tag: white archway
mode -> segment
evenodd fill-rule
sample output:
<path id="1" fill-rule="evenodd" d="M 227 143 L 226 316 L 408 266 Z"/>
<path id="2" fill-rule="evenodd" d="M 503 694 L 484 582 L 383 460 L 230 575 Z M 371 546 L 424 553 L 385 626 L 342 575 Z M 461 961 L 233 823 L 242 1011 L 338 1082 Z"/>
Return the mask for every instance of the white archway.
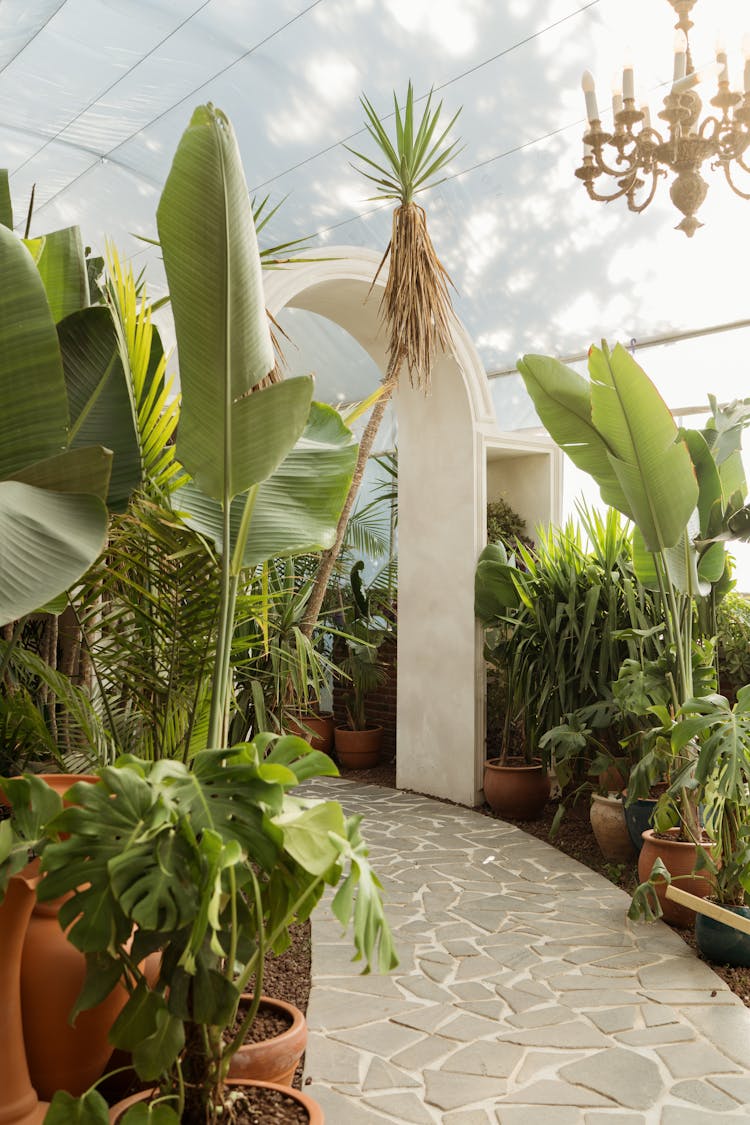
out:
<path id="1" fill-rule="evenodd" d="M 485 681 L 481 633 L 473 613 L 473 578 L 477 557 L 486 539 L 487 453 L 498 438 L 494 409 L 484 368 L 464 326 L 454 321 L 455 355 L 441 354 L 432 371 L 433 390 L 428 399 L 410 387 L 408 377 L 402 376 L 395 402 L 399 429 L 399 599 L 398 624 L 397 785 L 471 806 L 481 801 L 485 732 Z M 345 247 L 326 250 L 326 259 L 292 266 L 266 275 L 266 300 L 273 315 L 286 306 L 308 310 L 332 320 L 352 335 L 384 372 L 386 368 L 386 341 L 377 314 L 385 276 L 371 289 L 381 255 L 365 249 Z"/>

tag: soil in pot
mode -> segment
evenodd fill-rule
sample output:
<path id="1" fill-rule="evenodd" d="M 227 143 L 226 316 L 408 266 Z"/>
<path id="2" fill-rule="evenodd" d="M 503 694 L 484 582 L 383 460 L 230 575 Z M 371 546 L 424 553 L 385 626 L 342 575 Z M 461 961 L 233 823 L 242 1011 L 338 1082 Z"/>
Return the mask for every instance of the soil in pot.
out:
<path id="1" fill-rule="evenodd" d="M 695 931 L 696 944 L 703 957 L 713 964 L 731 966 L 741 968 L 750 968 L 750 936 L 720 921 L 698 914 L 696 918 Z M 750 906 L 729 906 L 724 908 L 750 919 Z"/>
<path id="2" fill-rule="evenodd" d="M 538 759 L 531 763 L 510 760 L 507 764 L 501 764 L 501 758 L 490 759 L 485 763 L 484 782 L 484 798 L 496 814 L 524 821 L 537 819 L 550 795 L 551 787 L 549 775 Z"/>
<path id="3" fill-rule="evenodd" d="M 228 1085 L 234 1087 L 230 1093 L 233 1125 L 324 1125 L 323 1111 L 313 1099 L 301 1092 L 273 1083 L 259 1083 L 231 1079 Z M 110 1113 L 110 1123 L 118 1125 L 122 1114 L 133 1105 L 148 1101 L 152 1092 L 146 1091 L 124 1100 L 113 1107 Z M 203 1121 L 191 1121 L 183 1115 L 182 1125 L 204 1125 Z"/>
<path id="4" fill-rule="evenodd" d="M 638 863 L 638 874 L 641 881 L 646 881 L 650 875 L 655 859 L 660 858 L 670 873 L 675 885 L 699 897 L 706 898 L 710 896 L 713 889 L 709 880 L 702 876 L 692 874 L 695 866 L 697 850 L 695 844 L 678 840 L 679 828 L 674 828 L 665 833 L 656 833 L 653 829 L 643 832 L 643 844 Z M 666 898 L 666 884 L 663 879 L 656 883 L 655 889 L 663 911 L 664 920 L 671 924 L 684 927 L 693 926 L 696 917 L 695 912 L 684 906 Z M 712 844 L 707 837 L 700 844 L 709 852 Z"/>

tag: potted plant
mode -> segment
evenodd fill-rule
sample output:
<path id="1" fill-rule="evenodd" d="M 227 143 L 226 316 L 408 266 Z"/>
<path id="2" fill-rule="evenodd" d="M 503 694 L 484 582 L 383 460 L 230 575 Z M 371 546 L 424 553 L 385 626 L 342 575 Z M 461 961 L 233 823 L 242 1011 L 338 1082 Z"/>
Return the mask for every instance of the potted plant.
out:
<path id="1" fill-rule="evenodd" d="M 378 650 L 386 635 L 387 629 L 377 622 L 369 593 L 362 583 L 363 560 L 358 560 L 352 568 L 350 575 L 351 601 L 344 614 L 345 630 L 343 636 L 347 651 L 340 663 L 341 672 L 348 677 L 349 689 L 344 697 L 349 725 L 335 727 L 335 749 L 340 764 L 346 768 L 371 768 L 379 761 L 383 732 L 382 726 L 369 723 L 366 712 L 366 698 L 368 694 L 384 684 L 387 679 L 385 669 L 378 663 Z"/>
<path id="2" fill-rule="evenodd" d="M 610 701 L 581 708 L 567 716 L 567 721 L 545 733 L 539 744 L 548 750 L 552 767 L 561 792 L 561 800 L 551 828 L 551 837 L 555 834 L 568 806 L 574 803 L 585 793 L 591 793 L 590 820 L 595 837 L 605 859 L 618 863 L 626 862 L 634 858 L 636 851 L 629 834 L 624 811 L 622 790 L 624 786 L 621 770 L 626 769 L 626 758 L 611 743 L 611 734 L 618 717 L 616 704 Z M 585 768 L 586 776 L 581 779 L 580 774 Z"/>
<path id="3" fill-rule="evenodd" d="M 699 600 L 719 597 L 728 584 L 724 542 L 744 520 L 744 488 L 739 451 L 740 433 L 748 412 L 742 410 L 729 417 L 714 408 L 714 420 L 702 431 L 680 431 L 653 384 L 628 352 L 618 344 L 611 353 L 605 344 L 589 349 L 589 381 L 551 357 L 525 356 L 518 366 L 540 417 L 553 438 L 578 466 L 595 478 L 605 501 L 635 522 L 634 556 L 636 573 L 642 583 L 658 592 L 664 621 L 665 646 L 660 660 L 643 660 L 640 667 L 648 681 L 661 681 L 666 700 L 648 708 L 657 721 L 648 732 L 645 752 L 629 778 L 629 800 L 646 794 L 656 761 L 666 750 L 679 748 L 679 757 L 667 768 L 673 783 L 661 806 L 678 810 L 678 825 L 665 839 L 671 853 L 675 835 L 688 870 L 695 867 L 698 847 L 704 840 L 692 778 L 700 747 L 693 739 L 671 739 L 671 727 L 686 702 L 696 694 L 696 668 L 700 678 L 711 661 L 711 650 L 697 643 L 693 626 Z M 699 880 L 698 891 L 708 886 Z"/>
<path id="4" fill-rule="evenodd" d="M 503 743 L 500 756 L 485 761 L 484 786 L 485 799 L 499 815 L 524 820 L 536 819 L 547 801 L 551 788 L 547 770 L 541 759 L 534 757 L 522 723 L 517 726 L 522 732 L 522 753 L 514 755 L 511 739 L 514 722 L 522 713 L 529 700 L 528 694 L 531 690 L 527 664 L 523 661 L 523 651 L 512 645 L 518 621 L 509 614 L 521 606 L 520 588 L 523 581 L 519 574 L 514 553 L 509 555 L 502 543 L 488 545 L 480 554 L 475 577 L 475 614 L 486 628 L 484 656 L 505 678 L 506 689 Z"/>
<path id="5" fill-rule="evenodd" d="M 35 779 L 31 802 L 14 808 L 17 838 L 10 826 L 2 829 L 6 873 L 25 862 L 29 843 L 36 839 L 45 864 L 54 864 L 57 846 L 68 845 L 87 868 L 70 887 L 59 916 L 64 925 L 80 915 L 72 942 L 86 944 L 90 971 L 78 1005 L 85 1008 L 123 979 L 133 987 L 128 1018 L 112 1033 L 118 1042 L 141 1047 L 135 1064 L 147 1081 L 160 1079 L 203 1122 L 221 1114 L 225 1076 L 231 1054 L 218 1040 L 238 994 L 232 967 L 244 958 L 245 978 L 259 967 L 265 934 L 278 950 L 289 921 L 310 911 L 325 881 L 339 881 L 347 855 L 365 878 L 356 908 L 372 930 L 360 943 L 366 957 L 376 934 L 383 938 L 383 964 L 392 959 L 375 883 L 366 865 L 363 846 L 335 803 L 324 802 L 316 808 L 287 799 L 287 788 L 308 775 L 336 772 L 330 761 L 294 738 L 269 751 L 269 738 L 225 750 L 232 701 L 231 648 L 237 598 L 249 569 L 277 554 L 320 549 L 331 543 L 356 459 L 356 444 L 333 410 L 311 402 L 312 383 L 309 377 L 265 385 L 274 360 L 265 310 L 257 247 L 236 140 L 227 118 L 209 105 L 198 109 L 180 143 L 159 208 L 159 229 L 179 347 L 182 402 L 176 453 L 186 475 L 173 503 L 187 524 L 215 542 L 221 560 L 219 608 L 205 751 L 192 758 L 194 769 L 167 759 L 152 763 L 125 757 L 96 785 L 75 789 L 76 807 L 51 816 L 34 803 L 50 801 L 48 786 Z M 154 854 L 151 838 L 141 838 L 141 852 L 128 851 L 137 886 L 145 886 L 155 858 L 158 866 L 151 904 L 172 902 L 156 917 L 135 893 L 123 903 L 116 897 L 130 877 L 96 846 L 89 833 L 96 818 L 102 843 L 118 836 L 117 809 L 152 813 L 162 850 Z M 164 946 L 166 922 L 183 918 L 183 931 L 165 944 L 183 952 L 171 961 L 163 954 L 159 980 L 152 989 L 139 966 L 146 953 Z M 235 766 L 248 790 L 230 796 L 228 835 L 208 811 Z M 83 884 L 109 918 L 102 930 L 90 932 L 77 888 Z M 44 894 L 53 897 L 67 881 L 67 873 L 44 866 Z M 339 908 L 348 915 L 353 884 L 347 875 Z M 106 957 L 93 956 L 107 929 Z M 58 1120 L 70 1121 L 64 1097 Z M 231 934 L 222 940 L 218 931 L 231 921 Z M 185 1066 L 196 1082 L 184 1087 Z M 196 915 L 179 914 L 192 901 Z M 181 854 L 187 866 L 171 867 Z M 48 835 L 40 826 L 56 820 Z M 201 898 L 204 881 L 212 894 Z"/>
<path id="6" fill-rule="evenodd" d="M 6 784 L 28 787 L 30 801 L 3 833 L 6 842 L 4 874 L 15 874 L 25 862 L 29 846 L 41 857 L 38 896 L 43 902 L 67 895 L 59 916 L 71 942 L 87 956 L 88 974 L 73 1015 L 97 1003 L 121 982 L 128 991 L 127 1002 L 109 1034 L 114 1045 L 132 1052 L 135 1070 L 145 1083 L 157 1083 L 165 1121 L 208 1122 L 222 1120 L 223 1107 L 243 1101 L 225 1091 L 229 1068 L 260 1001 L 264 953 L 286 947 L 290 923 L 308 917 L 327 885 L 339 887 L 332 908 L 344 926 L 354 917 L 354 946 L 367 968 L 374 960 L 383 971 L 396 963 L 374 875 L 369 868 L 356 817 L 347 820 L 337 802 L 299 799 L 289 791 L 305 778 L 336 772 L 330 760 L 297 738 L 266 735 L 231 749 L 200 752 L 190 769 L 178 762 L 147 763 L 127 757 L 102 770 L 97 784 L 76 784 L 70 795 L 75 804 L 62 808 L 59 797 L 37 777 Z M 109 1120 L 103 1099 L 93 1090 L 78 1103 L 62 1091 L 52 1101 L 59 1115 L 85 1105 L 94 1120 Z M 241 995 L 253 978 L 255 1000 L 233 1037 L 224 1034 L 234 1023 Z M 149 982 L 143 960 L 156 949 L 162 954 L 158 980 Z M 122 1121 L 141 1119 L 133 1110 Z M 60 811 L 50 817 L 48 808 L 56 803 Z"/>
<path id="7" fill-rule="evenodd" d="M 685 738 L 699 738 L 700 749 L 694 772 L 694 783 L 701 802 L 704 824 L 712 842 L 711 849 L 700 848 L 696 870 L 709 884 L 708 898 L 725 910 L 750 919 L 750 810 L 747 805 L 750 777 L 750 685 L 739 689 L 734 707 L 721 695 L 704 696 L 687 701 L 682 710 L 681 721 L 674 724 L 672 733 L 676 753 Z M 695 920 L 696 942 L 704 956 L 714 963 L 750 967 L 750 937 L 719 919 L 698 913 Z M 639 888 L 632 912 L 634 916 L 662 917 L 667 885 L 685 886 L 685 881 L 658 864 L 647 881 Z"/>

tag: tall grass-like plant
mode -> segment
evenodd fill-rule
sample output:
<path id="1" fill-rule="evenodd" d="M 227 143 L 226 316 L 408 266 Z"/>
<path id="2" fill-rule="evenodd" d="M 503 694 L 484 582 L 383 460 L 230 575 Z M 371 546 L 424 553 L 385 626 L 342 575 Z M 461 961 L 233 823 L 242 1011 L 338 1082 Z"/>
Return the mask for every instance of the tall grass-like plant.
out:
<path id="1" fill-rule="evenodd" d="M 503 559 L 494 545 L 480 556 L 475 585 L 477 615 L 488 629 L 486 655 L 502 672 L 509 689 L 506 713 L 506 740 L 513 722 L 521 726 L 527 758 L 534 757 L 546 733 L 560 725 L 570 713 L 612 698 L 611 685 L 625 659 L 652 651 L 660 612 L 651 594 L 637 581 L 633 570 L 631 532 L 625 521 L 612 509 L 603 515 L 581 506 L 578 527 L 570 520 L 561 528 L 539 529 L 534 551 L 517 542 L 517 552 Z"/>

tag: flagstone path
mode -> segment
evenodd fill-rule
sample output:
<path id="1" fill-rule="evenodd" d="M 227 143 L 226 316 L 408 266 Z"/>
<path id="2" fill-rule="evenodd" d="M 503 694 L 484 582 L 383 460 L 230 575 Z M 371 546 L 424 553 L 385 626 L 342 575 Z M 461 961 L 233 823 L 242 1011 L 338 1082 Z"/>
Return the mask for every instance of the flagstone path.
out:
<path id="1" fill-rule="evenodd" d="M 415 795 L 334 778 L 307 784 L 306 794 L 338 798 L 349 813 L 361 813 L 374 867 L 380 877 L 401 963 L 392 974 L 360 976 L 360 965 L 351 962 L 353 946 L 326 905 L 319 908 L 312 920 L 312 988 L 308 1012 L 310 1035 L 305 1063 L 306 1089 L 323 1107 L 328 1125 L 432 1125 L 706 1125 L 750 1116 L 750 1013 L 718 977 L 665 924 L 637 925 L 626 920 L 627 896 L 603 878 L 552 847 L 501 821 Z"/>

